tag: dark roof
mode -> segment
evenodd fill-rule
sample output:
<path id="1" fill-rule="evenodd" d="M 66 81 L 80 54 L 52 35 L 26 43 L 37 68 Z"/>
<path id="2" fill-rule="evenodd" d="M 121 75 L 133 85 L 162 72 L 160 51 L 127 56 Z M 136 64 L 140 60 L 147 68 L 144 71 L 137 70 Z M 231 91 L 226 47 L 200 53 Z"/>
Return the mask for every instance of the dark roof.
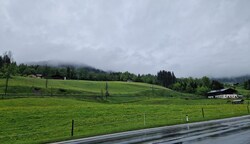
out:
<path id="1" fill-rule="evenodd" d="M 230 88 L 224 88 L 226 89 L 214 90 L 213 90 L 207 93 L 208 95 L 212 95 L 225 94 L 232 94 L 238 92 L 234 89 Z"/>
<path id="2" fill-rule="evenodd" d="M 223 92 L 229 89 L 230 88 L 224 88 L 226 89 L 213 90 L 212 90 L 209 92 L 208 93 Z"/>
<path id="3" fill-rule="evenodd" d="M 51 78 L 54 79 L 64 79 L 64 76 L 63 76 L 56 74 L 57 75 L 52 75 Z"/>

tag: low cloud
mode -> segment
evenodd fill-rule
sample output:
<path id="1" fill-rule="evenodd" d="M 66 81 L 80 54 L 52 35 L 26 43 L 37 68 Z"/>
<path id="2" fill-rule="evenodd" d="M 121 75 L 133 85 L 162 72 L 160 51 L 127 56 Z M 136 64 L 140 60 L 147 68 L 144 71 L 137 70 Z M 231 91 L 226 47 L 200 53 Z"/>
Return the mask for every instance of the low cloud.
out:
<path id="1" fill-rule="evenodd" d="M 25 62 L 49 60 L 73 61 L 79 63 L 83 63 L 106 70 L 123 71 L 130 71 L 136 73 L 150 73 L 154 74 L 159 70 L 164 69 L 174 71 L 178 77 L 183 77 L 190 76 L 199 77 L 205 75 L 213 77 L 235 76 L 247 74 L 250 74 L 250 67 L 248 67 L 250 47 L 250 14 L 249 10 L 250 4 L 250 0 L 212 0 L 208 1 L 204 0 L 156 0 L 75 0 L 71 1 L 63 0 L 7 0 L 0 0 L 0 54 L 11 49 L 17 62 Z"/>

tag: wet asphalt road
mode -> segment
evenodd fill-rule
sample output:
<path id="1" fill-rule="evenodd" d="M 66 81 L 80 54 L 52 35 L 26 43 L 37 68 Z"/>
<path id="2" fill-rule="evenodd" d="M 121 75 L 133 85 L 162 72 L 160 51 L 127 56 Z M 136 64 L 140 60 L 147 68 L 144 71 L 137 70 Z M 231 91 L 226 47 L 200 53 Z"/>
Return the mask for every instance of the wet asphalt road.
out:
<path id="1" fill-rule="evenodd" d="M 241 131 L 234 133 L 232 133 L 228 135 L 227 134 L 218 136 L 210 137 L 209 137 L 205 139 L 197 139 L 193 141 L 184 142 L 181 144 L 250 144 L 250 130 L 246 131 Z"/>
<path id="2" fill-rule="evenodd" d="M 166 136 L 166 138 L 162 137 L 164 138 L 156 140 L 145 142 L 147 143 L 168 144 L 250 144 L 250 122 L 249 118 L 244 120 L 240 120 L 232 122 L 224 122 L 209 126 L 201 126 L 200 128 L 196 128 L 192 129 L 187 126 L 187 130 L 183 130 L 179 132 L 174 136 L 170 137 Z"/>
<path id="3" fill-rule="evenodd" d="M 94 144 L 98 143 L 105 144 L 111 144 L 115 143 L 124 144 L 133 143 L 133 144 L 137 143 L 144 144 L 250 144 L 250 116 L 243 116 L 241 117 L 231 118 L 219 120 L 215 120 L 204 122 L 199 122 L 195 123 L 170 126 L 140 130 L 124 132 L 120 133 L 106 135 L 87 138 L 73 140 L 60 142 L 55 144 L 85 144 L 83 143 Z"/>

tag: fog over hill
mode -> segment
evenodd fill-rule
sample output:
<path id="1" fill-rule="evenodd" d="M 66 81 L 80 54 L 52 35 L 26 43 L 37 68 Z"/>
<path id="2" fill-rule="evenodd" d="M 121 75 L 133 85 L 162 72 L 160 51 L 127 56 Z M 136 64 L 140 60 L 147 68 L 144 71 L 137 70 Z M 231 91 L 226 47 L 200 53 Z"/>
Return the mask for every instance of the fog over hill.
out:
<path id="1" fill-rule="evenodd" d="M 68 67 L 79 68 L 83 68 L 89 71 L 102 72 L 108 72 L 110 71 L 106 71 L 93 67 L 83 63 L 68 62 L 64 61 L 54 60 L 50 60 L 46 61 L 42 61 L 32 62 L 27 62 L 23 64 L 32 65 L 46 66 L 57 67 L 65 68 Z"/>
<path id="2" fill-rule="evenodd" d="M 78 63 L 66 61 L 54 60 L 49 60 L 45 61 L 41 61 L 27 62 L 23 64 L 32 65 L 36 65 L 47 66 L 45 65 L 57 67 L 66 66 L 72 66 L 77 68 L 80 67 L 89 67 L 94 68 L 90 66 L 83 63 Z"/>
<path id="3" fill-rule="evenodd" d="M 108 71 L 102 70 L 98 68 L 93 67 L 83 63 L 68 62 L 64 61 L 54 60 L 50 60 L 46 61 L 30 62 L 28 62 L 24 64 L 33 65 L 49 66 L 56 67 L 69 67 L 80 68 L 84 68 L 90 70 L 102 72 L 120 72 L 118 71 L 114 71 L 110 70 Z M 237 76 L 227 77 L 209 77 L 212 79 L 217 80 L 223 83 L 242 83 L 250 79 L 250 74 L 248 75 Z"/>
<path id="4" fill-rule="evenodd" d="M 233 77 L 227 77 L 215 78 L 211 78 L 217 80 L 223 83 L 243 83 L 248 80 L 250 79 L 250 74 L 248 75 Z"/>
<path id="5" fill-rule="evenodd" d="M 83 62 L 87 64 L 105 70 L 124 71 L 129 71 L 133 73 L 155 74 L 162 69 L 175 72 L 176 76 L 181 77 L 201 77 L 205 75 L 211 77 L 225 77 L 238 76 L 250 74 L 249 60 L 250 62 L 250 43 L 250 0 L 39 0 L 0 0 L 0 53 L 10 50 L 13 54 L 16 61 L 20 62 L 35 61 L 42 61 L 52 59 L 57 59 L 61 61 L 72 61 L 76 63 Z"/>

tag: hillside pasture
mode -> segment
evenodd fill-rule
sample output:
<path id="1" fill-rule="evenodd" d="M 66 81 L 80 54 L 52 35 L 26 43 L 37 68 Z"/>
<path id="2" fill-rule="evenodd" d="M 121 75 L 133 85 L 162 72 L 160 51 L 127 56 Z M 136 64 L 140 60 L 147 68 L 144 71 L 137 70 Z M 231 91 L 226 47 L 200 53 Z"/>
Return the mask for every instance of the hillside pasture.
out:
<path id="1" fill-rule="evenodd" d="M 75 80 L 57 80 L 49 79 L 47 87 L 46 89 L 46 80 L 42 79 L 25 77 L 12 77 L 9 81 L 9 85 L 6 97 L 5 95 L 4 98 L 23 97 L 38 97 L 42 96 L 44 97 L 49 96 L 69 98 L 85 99 L 93 101 L 97 101 L 104 100 L 110 103 L 119 103 L 137 101 L 146 99 L 152 97 L 183 97 L 198 98 L 198 96 L 194 97 L 193 95 L 178 92 L 156 85 L 134 82 L 127 82 L 109 81 L 107 82 L 108 86 L 108 90 L 110 95 L 107 100 L 105 96 L 105 91 L 106 81 L 97 81 Z M 0 93 L 3 97 L 5 86 L 5 79 L 0 79 Z"/>

